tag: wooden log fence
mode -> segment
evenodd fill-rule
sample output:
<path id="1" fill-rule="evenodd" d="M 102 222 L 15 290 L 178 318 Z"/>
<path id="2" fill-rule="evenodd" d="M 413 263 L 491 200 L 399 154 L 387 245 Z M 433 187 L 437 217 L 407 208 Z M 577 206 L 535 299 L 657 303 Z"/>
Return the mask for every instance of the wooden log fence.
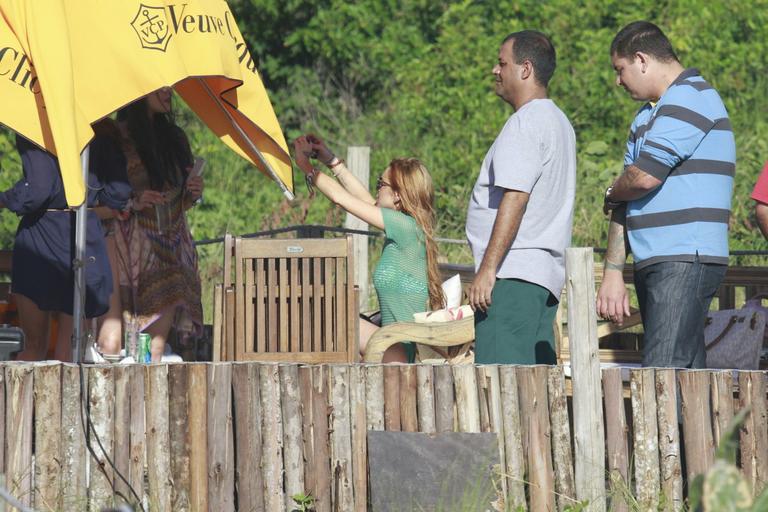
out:
<path id="1" fill-rule="evenodd" d="M 409 430 L 429 432 L 495 432 L 499 442 L 496 488 L 511 509 L 560 510 L 583 499 L 575 485 L 574 418 L 561 367 L 353 365 L 308 366 L 249 363 L 208 363 L 86 367 L 83 376 L 84 402 L 80 403 L 80 370 L 74 365 L 5 363 L 0 372 L 0 395 L 7 403 L 0 417 L 3 471 L 11 493 L 36 510 L 98 510 L 103 506 L 135 501 L 133 491 L 153 510 L 205 510 L 292 511 L 294 493 L 314 496 L 316 511 L 365 511 L 369 502 L 366 430 Z M 600 482 L 608 510 L 630 510 L 621 497 L 629 495 L 643 507 L 656 507 L 662 498 L 669 510 L 677 510 L 684 500 L 685 483 L 712 464 L 716 438 L 725 431 L 727 420 L 747 407 L 750 411 L 738 437 L 740 469 L 756 493 L 765 487 L 768 474 L 768 420 L 766 416 L 766 373 L 695 370 L 632 369 L 629 398 L 625 398 L 619 369 L 608 369 L 601 376 L 606 438 L 595 439 L 605 447 L 607 472 Z M 96 458 L 87 451 L 80 416 L 80 405 L 86 405 L 92 425 L 88 435 Z M 391 421 L 394 404 L 385 403 L 394 388 L 398 422 Z M 413 395 L 403 405 L 404 391 Z M 119 479 L 118 471 L 134 490 Z M 96 443 L 96 433 L 105 451 Z M 117 469 L 106 461 L 107 454 Z"/>
<path id="2" fill-rule="evenodd" d="M 188 363 L 120 366 L 0 362 L 0 471 L 6 488 L 25 505 L 38 510 L 98 510 L 108 506 L 141 502 L 145 510 L 220 511 L 293 511 L 295 495 L 312 496 L 316 512 L 365 512 L 370 502 L 367 431 L 380 430 L 438 434 L 450 432 L 489 432 L 497 434 L 498 458 L 493 470 L 494 495 L 487 497 L 503 510 L 564 510 L 577 503 L 587 503 L 589 512 L 664 508 L 677 511 L 684 503 L 689 482 L 713 465 L 717 446 L 735 416 L 746 415 L 737 436 L 739 469 L 756 495 L 768 485 L 768 373 L 661 369 L 631 369 L 627 383 L 620 368 L 600 370 L 595 327 L 591 249 L 568 249 L 569 334 L 573 353 L 569 384 L 564 367 L 473 365 L 313 365 L 249 363 Z"/>

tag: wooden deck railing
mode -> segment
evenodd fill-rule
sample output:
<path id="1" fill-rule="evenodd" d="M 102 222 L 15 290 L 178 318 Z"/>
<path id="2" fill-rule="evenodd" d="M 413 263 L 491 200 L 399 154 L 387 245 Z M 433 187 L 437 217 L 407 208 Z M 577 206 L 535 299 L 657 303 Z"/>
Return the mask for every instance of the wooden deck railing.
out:
<path id="1" fill-rule="evenodd" d="M 623 496 L 630 496 L 642 510 L 655 510 L 662 499 L 678 508 L 692 479 L 713 465 L 715 448 L 736 412 L 747 411 L 738 439 L 740 468 L 755 494 L 768 484 L 768 413 L 766 403 L 766 372 L 745 372 L 661 369 L 599 369 L 591 250 L 575 249 L 568 256 L 579 258 L 568 274 L 569 319 L 574 352 L 571 362 L 572 395 L 562 366 L 428 365 L 314 365 L 243 363 L 195 363 L 77 367 L 70 364 L 0 364 L 0 469 L 12 494 L 38 510 L 96 510 L 116 503 L 142 501 L 149 510 L 291 511 L 293 494 L 312 494 L 317 512 L 368 510 L 367 430 L 438 432 L 496 432 L 498 455 L 496 475 L 498 496 L 514 510 L 519 504 L 531 510 L 561 510 L 574 501 L 590 501 L 590 510 L 627 510 Z M 629 371 L 628 391 L 621 371 Z"/>
<path id="2" fill-rule="evenodd" d="M 94 366 L 85 369 L 85 401 L 105 454 L 90 434 L 96 457 L 87 452 L 80 414 L 78 367 L 71 365 L 9 363 L 0 368 L 1 428 L 4 449 L 1 467 L 10 492 L 38 510 L 93 510 L 134 498 L 106 461 L 107 455 L 151 510 L 236 510 L 291 510 L 291 495 L 311 492 L 318 511 L 365 511 L 367 499 L 366 430 L 424 432 L 496 432 L 499 440 L 498 488 L 511 505 L 526 505 L 531 510 L 553 510 L 581 497 L 578 490 L 579 460 L 572 452 L 575 429 L 562 367 L 383 365 L 300 366 L 251 363 L 199 363 L 140 366 Z M 768 482 L 768 425 L 766 421 L 765 372 L 691 371 L 633 369 L 627 415 L 620 369 L 603 370 L 596 398 L 604 411 L 605 436 L 593 440 L 605 449 L 606 477 L 591 481 L 616 511 L 623 491 L 635 496 L 642 508 L 654 507 L 663 495 L 677 505 L 684 498 L 685 483 L 712 465 L 715 447 L 732 416 L 743 408 L 751 409 L 740 436 L 741 470 L 756 491 Z M 682 410 L 681 429 L 676 412 Z"/>

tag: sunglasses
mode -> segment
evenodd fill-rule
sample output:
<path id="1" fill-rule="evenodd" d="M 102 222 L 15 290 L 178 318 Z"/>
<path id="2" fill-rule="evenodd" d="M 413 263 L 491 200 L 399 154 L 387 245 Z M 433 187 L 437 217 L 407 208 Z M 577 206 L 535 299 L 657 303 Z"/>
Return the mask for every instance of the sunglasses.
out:
<path id="1" fill-rule="evenodd" d="M 378 177 L 376 183 L 376 191 L 378 191 L 385 186 L 390 187 L 392 185 L 384 181 L 382 177 Z"/>

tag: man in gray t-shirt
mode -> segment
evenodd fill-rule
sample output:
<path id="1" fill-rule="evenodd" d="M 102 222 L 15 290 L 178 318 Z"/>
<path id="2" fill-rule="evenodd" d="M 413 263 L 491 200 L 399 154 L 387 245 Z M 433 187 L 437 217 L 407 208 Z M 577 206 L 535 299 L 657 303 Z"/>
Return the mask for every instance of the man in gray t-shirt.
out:
<path id="1" fill-rule="evenodd" d="M 497 94 L 515 109 L 486 155 L 469 203 L 466 232 L 474 256 L 476 276 L 469 290 L 469 301 L 475 311 L 476 344 L 474 361 L 481 363 L 555 364 L 553 323 L 565 277 L 564 253 L 571 240 L 576 171 L 575 135 L 569 120 L 547 96 L 547 85 L 554 71 L 556 59 L 553 45 L 545 35 L 534 31 L 522 31 L 508 35 L 499 49 L 499 62 L 494 68 Z"/>

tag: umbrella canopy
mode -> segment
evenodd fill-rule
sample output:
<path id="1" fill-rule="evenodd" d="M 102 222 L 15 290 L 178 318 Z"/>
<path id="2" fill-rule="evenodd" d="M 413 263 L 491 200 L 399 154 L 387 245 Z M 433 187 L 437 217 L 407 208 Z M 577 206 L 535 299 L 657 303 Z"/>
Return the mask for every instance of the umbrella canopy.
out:
<path id="1" fill-rule="evenodd" d="M 292 197 L 293 185 L 290 159 L 283 135 L 263 85 L 226 2 L 219 0 L 188 0 L 182 3 L 171 0 L 138 1 L 64 0 L 0 0 L 0 96 L 4 100 L 0 106 L 0 121 L 58 156 L 68 202 L 73 206 L 82 203 L 84 195 L 80 153 L 94 135 L 89 125 L 115 110 L 163 86 L 174 85 L 195 113 L 227 144 L 277 182 L 288 196 Z"/>

